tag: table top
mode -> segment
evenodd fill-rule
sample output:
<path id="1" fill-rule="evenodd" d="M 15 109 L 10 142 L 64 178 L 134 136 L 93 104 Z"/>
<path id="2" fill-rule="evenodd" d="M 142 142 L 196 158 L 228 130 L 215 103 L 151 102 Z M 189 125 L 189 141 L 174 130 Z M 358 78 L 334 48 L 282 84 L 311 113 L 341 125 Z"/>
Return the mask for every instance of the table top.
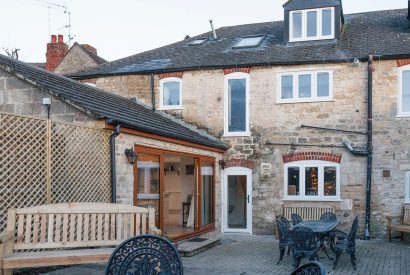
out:
<path id="1" fill-rule="evenodd" d="M 308 228 L 312 229 L 313 232 L 317 233 L 321 233 L 328 232 L 335 228 L 340 222 L 336 220 L 337 221 L 330 221 L 312 220 L 306 220 L 308 221 L 304 221 L 292 227 L 292 229 L 302 226 L 308 227 Z"/>

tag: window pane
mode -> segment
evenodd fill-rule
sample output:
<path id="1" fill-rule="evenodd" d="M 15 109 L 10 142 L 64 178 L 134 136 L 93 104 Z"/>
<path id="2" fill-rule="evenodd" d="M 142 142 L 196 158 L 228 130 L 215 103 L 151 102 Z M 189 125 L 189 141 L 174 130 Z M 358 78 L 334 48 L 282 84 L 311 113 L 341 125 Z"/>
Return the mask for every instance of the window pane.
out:
<path id="1" fill-rule="evenodd" d="M 329 90 L 329 73 L 318 73 L 317 76 L 317 96 L 320 97 L 328 97 L 330 93 Z"/>
<path id="2" fill-rule="evenodd" d="M 318 179 L 318 167 L 305 167 L 305 195 L 310 196 L 317 196 L 318 194 Z"/>
<path id="3" fill-rule="evenodd" d="M 213 168 L 213 164 L 211 163 L 204 163 L 206 162 L 202 163 L 201 171 L 202 177 L 202 189 L 201 187 L 202 193 L 202 203 L 201 207 L 202 217 L 202 225 L 206 225 L 212 223 L 213 221 L 213 185 L 213 177 L 214 173 Z"/>
<path id="4" fill-rule="evenodd" d="M 300 172 L 299 174 L 300 168 L 298 167 L 289 167 L 288 170 L 288 195 L 291 196 L 299 195 L 299 184 Z"/>
<path id="5" fill-rule="evenodd" d="M 298 38 L 302 37 L 302 13 L 300 12 L 296 12 L 292 13 L 292 25 L 293 23 L 292 36 L 294 38 Z"/>
<path id="6" fill-rule="evenodd" d="M 229 125 L 228 132 L 241 132 L 246 131 L 246 79 L 232 79 L 228 81 L 228 92 L 229 100 L 228 98 L 229 106 Z"/>
<path id="7" fill-rule="evenodd" d="M 317 36 L 317 12 L 315 11 L 310 11 L 312 12 L 307 12 L 307 36 L 309 37 L 313 37 Z"/>
<path id="8" fill-rule="evenodd" d="M 402 111 L 405 112 L 410 112 L 410 71 L 403 71 L 402 78 Z"/>
<path id="9" fill-rule="evenodd" d="M 332 11 L 330 10 L 322 10 L 322 36 L 327 36 L 332 34 Z"/>
<path id="10" fill-rule="evenodd" d="M 166 106 L 176 106 L 180 105 L 180 83 L 178 82 L 168 82 L 163 84 L 163 105 Z"/>
<path id="11" fill-rule="evenodd" d="M 289 99 L 293 98 L 293 76 L 286 75 L 288 76 L 282 76 L 281 79 L 281 98 L 284 99 Z"/>
<path id="12" fill-rule="evenodd" d="M 229 175 L 227 184 L 228 186 L 228 227 L 231 228 L 242 229 L 246 229 L 247 227 L 247 176 L 243 175 Z"/>
<path id="13" fill-rule="evenodd" d="M 264 36 L 258 36 L 254 37 L 249 37 L 243 38 L 234 46 L 237 47 L 253 47 L 258 46 L 261 42 L 263 40 Z"/>
<path id="14" fill-rule="evenodd" d="M 309 74 L 307 75 L 299 75 L 299 98 L 304 98 L 311 97 L 311 75 Z"/>
<path id="15" fill-rule="evenodd" d="M 336 196 L 336 167 L 324 167 L 324 196 Z"/>

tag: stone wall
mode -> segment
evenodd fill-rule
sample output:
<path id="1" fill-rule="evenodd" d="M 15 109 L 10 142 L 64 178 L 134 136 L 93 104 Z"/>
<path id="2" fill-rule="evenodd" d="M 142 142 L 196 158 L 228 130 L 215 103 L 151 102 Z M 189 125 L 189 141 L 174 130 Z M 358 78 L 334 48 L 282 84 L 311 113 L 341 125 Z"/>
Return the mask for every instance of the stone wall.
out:
<path id="1" fill-rule="evenodd" d="M 343 148 L 296 147 L 281 145 L 267 145 L 267 143 L 289 143 L 327 145 L 342 145 L 343 140 L 348 139 L 356 146 L 366 146 L 366 135 L 324 131 L 302 128 L 301 124 L 366 132 L 367 118 L 367 63 L 361 63 L 357 66 L 346 64 L 331 64 L 250 68 L 250 119 L 251 137 L 223 137 L 223 128 L 224 74 L 223 70 L 207 70 L 183 72 L 183 110 L 170 111 L 171 113 L 221 138 L 231 146 L 224 159 L 248 159 L 254 161 L 253 178 L 253 224 L 255 233 L 269 233 L 275 230 L 275 215 L 281 214 L 283 205 L 315 205 L 334 206 L 346 230 L 356 214 L 360 219 L 360 231 L 363 231 L 365 207 L 366 158 L 355 156 Z M 407 140 L 408 136 L 409 118 L 397 118 L 398 70 L 396 61 L 376 61 L 375 65 L 374 88 L 374 155 L 372 211 L 372 233 L 380 237 L 385 233 L 386 215 L 399 213 L 404 199 L 404 172 L 410 169 L 410 146 Z M 282 155 L 296 152 L 317 152 L 341 154 L 341 202 L 301 202 L 283 201 L 284 172 Z M 311 70 L 328 69 L 333 70 L 333 83 L 334 100 L 327 102 L 277 104 L 277 73 L 289 71 Z M 149 76 L 132 75 L 97 79 L 97 86 L 128 97 L 137 97 L 147 104 L 151 104 L 151 96 L 149 88 Z M 159 108 L 159 79 L 156 75 L 155 82 L 156 108 Z M 390 170 L 390 177 L 382 177 L 383 170 Z"/>
<path id="2" fill-rule="evenodd" d="M 125 149 L 134 147 L 135 145 L 151 147 L 151 148 L 167 150 L 203 156 L 212 157 L 216 159 L 215 183 L 216 197 L 215 196 L 216 207 L 215 211 L 216 215 L 215 219 L 216 228 L 216 232 L 220 232 L 222 210 L 221 209 L 221 171 L 217 162 L 222 158 L 222 154 L 210 152 L 205 150 L 199 149 L 152 139 L 121 133 L 116 139 L 116 157 L 117 189 L 117 202 L 119 203 L 133 205 L 133 183 L 134 177 L 133 166 L 129 164 L 124 154 Z"/>
<path id="3" fill-rule="evenodd" d="M 55 73 L 60 74 L 68 74 L 76 72 L 94 67 L 98 65 L 89 55 L 82 50 L 78 44 L 75 44 L 59 63 L 54 70 Z"/>
<path id="4" fill-rule="evenodd" d="M 47 107 L 42 102 L 42 98 L 51 98 L 50 119 L 53 121 L 100 128 L 104 127 L 105 125 L 104 121 L 99 121 L 92 118 L 83 112 L 77 109 L 48 93 L 44 92 L 27 82 L 21 80 L 1 69 L 0 70 L 0 112 L 10 113 L 20 115 L 27 115 L 36 117 L 47 118 Z"/>

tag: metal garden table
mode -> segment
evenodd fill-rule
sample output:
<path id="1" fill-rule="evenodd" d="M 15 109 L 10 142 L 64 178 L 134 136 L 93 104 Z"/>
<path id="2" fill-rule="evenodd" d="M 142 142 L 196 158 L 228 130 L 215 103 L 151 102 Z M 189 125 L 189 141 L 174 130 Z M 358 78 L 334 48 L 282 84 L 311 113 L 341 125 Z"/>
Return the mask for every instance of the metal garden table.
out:
<path id="1" fill-rule="evenodd" d="M 328 231 L 329 232 L 335 228 L 340 222 L 339 220 L 332 221 L 312 220 L 308 220 L 300 223 L 296 225 L 291 228 L 292 229 L 302 226 L 310 228 L 314 233 L 318 234 L 320 241 L 321 242 L 320 247 L 325 253 L 327 257 L 331 260 L 334 260 L 328 254 L 324 242 L 325 235 Z"/>

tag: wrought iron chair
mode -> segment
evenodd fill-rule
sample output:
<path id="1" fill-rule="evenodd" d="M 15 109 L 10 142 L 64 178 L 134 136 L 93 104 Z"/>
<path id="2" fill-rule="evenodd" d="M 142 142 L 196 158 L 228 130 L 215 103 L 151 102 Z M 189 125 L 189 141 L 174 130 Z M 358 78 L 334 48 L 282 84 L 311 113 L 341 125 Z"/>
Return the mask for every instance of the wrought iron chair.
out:
<path id="1" fill-rule="evenodd" d="M 291 227 L 291 225 L 290 223 L 285 217 L 281 216 L 279 218 L 282 223 L 282 224 L 286 226 L 289 231 Z"/>
<path id="2" fill-rule="evenodd" d="M 105 272 L 106 275 L 124 275 L 129 274 L 166 275 L 170 274 L 177 275 L 183 275 L 183 267 L 181 259 L 177 250 L 168 240 L 160 236 L 148 235 L 144 235 L 131 238 L 125 241 L 118 247 L 115 250 L 108 261 Z"/>
<path id="3" fill-rule="evenodd" d="M 334 250 L 335 242 L 335 238 L 341 234 L 345 234 L 345 233 L 337 229 L 333 229 L 332 231 L 322 234 L 322 238 L 323 238 L 327 241 L 330 246 L 333 252 Z M 338 220 L 335 214 L 330 212 L 325 212 L 327 213 L 322 214 L 320 218 L 321 221 L 330 222 Z"/>
<path id="4" fill-rule="evenodd" d="M 287 247 L 288 249 L 288 255 L 289 253 L 293 243 L 289 235 L 289 229 L 282 223 L 280 218 L 277 218 L 276 221 L 279 239 L 279 247 L 280 257 L 277 263 L 278 265 L 282 260 L 286 250 Z"/>
<path id="5" fill-rule="evenodd" d="M 291 275 L 325 275 L 326 273 L 324 266 L 319 262 L 315 261 L 311 261 L 313 262 L 309 262 L 303 265 L 292 272 Z"/>
<path id="6" fill-rule="evenodd" d="M 356 235 L 358 228 L 358 217 L 356 217 L 353 222 L 352 225 L 350 233 L 345 237 L 343 238 L 337 239 L 335 247 L 336 259 L 333 266 L 333 269 L 335 269 L 339 260 L 339 258 L 342 252 L 346 252 L 346 253 L 350 254 L 351 259 L 351 263 L 354 269 L 355 270 L 356 270 L 356 266 L 355 259 L 356 261 L 355 248 L 355 243 Z"/>
<path id="7" fill-rule="evenodd" d="M 301 258 L 305 257 L 309 257 L 309 260 L 312 261 L 316 259 L 319 260 L 318 253 L 317 253 L 320 247 L 320 241 L 317 240 L 316 235 L 309 227 L 300 226 L 293 229 L 290 233 L 290 238 L 293 242 L 292 247 L 294 263 L 295 269 L 299 266 Z"/>
<path id="8" fill-rule="evenodd" d="M 335 214 L 330 212 L 326 212 L 321 215 L 320 220 L 323 221 L 327 222 L 336 221 L 337 219 L 336 215 Z"/>
<path id="9" fill-rule="evenodd" d="M 292 213 L 291 218 L 293 225 L 294 226 L 304 221 L 303 220 L 298 214 L 293 214 Z"/>

